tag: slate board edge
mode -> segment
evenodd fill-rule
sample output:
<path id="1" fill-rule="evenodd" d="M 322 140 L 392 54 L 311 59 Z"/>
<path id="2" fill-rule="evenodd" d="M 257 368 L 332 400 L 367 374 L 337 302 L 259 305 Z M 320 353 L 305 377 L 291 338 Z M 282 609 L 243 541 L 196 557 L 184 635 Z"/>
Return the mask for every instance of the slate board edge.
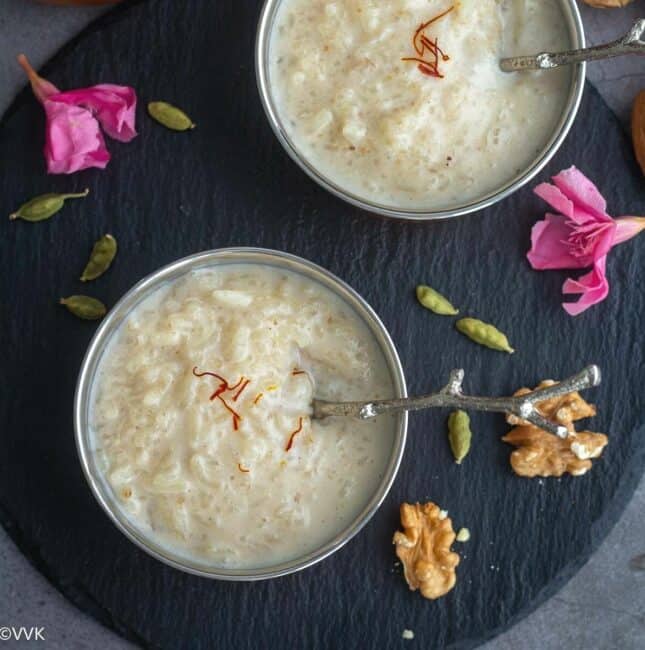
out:
<path id="1" fill-rule="evenodd" d="M 503 625 L 476 639 L 465 639 L 447 647 L 453 650 L 467 650 L 478 646 L 506 631 L 530 614 L 560 590 L 590 558 L 613 529 L 633 495 L 645 470 L 645 447 L 629 463 L 628 470 L 621 480 L 620 487 L 601 517 L 594 522 L 590 542 L 579 551 L 578 558 L 563 569 L 539 594 L 535 599 Z M 34 567 L 66 598 L 83 612 L 129 641 L 144 647 L 154 647 L 130 628 L 121 624 L 104 606 L 89 595 L 83 587 L 74 583 L 68 583 L 44 559 L 37 548 L 29 541 L 8 509 L 0 501 L 0 523 L 21 552 Z M 89 34 L 107 29 L 124 18 L 129 10 L 145 1 L 150 2 L 155 0 L 126 0 L 117 7 L 96 19 L 62 47 L 41 69 L 44 76 L 53 68 Z M 24 102 L 33 100 L 29 85 L 25 85 L 0 118 L 0 123 L 9 118 Z M 585 91 L 597 94 L 597 90 L 587 80 Z"/>
<path id="2" fill-rule="evenodd" d="M 86 36 L 92 33 L 104 30 L 116 22 L 122 20 L 124 14 L 128 12 L 131 8 L 144 2 L 154 2 L 154 0 L 125 0 L 117 6 L 97 18 L 84 28 L 75 36 L 61 47 L 39 70 L 39 73 L 46 78 L 49 74 L 50 70 L 56 66 L 59 60 L 63 59 L 69 52 L 73 50 L 80 41 L 84 40 Z M 29 101 L 33 97 L 30 86 L 27 82 L 23 89 L 19 91 L 4 113 L 0 117 L 0 122 L 3 122 L 10 117 L 25 101 Z"/>

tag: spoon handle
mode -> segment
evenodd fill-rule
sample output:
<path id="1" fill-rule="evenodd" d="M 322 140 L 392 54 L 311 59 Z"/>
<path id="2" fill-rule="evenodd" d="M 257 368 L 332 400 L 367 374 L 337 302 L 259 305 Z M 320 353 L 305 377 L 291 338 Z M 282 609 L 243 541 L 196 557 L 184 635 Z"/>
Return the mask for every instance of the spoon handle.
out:
<path id="1" fill-rule="evenodd" d="M 544 52 L 533 56 L 520 56 L 501 59 L 500 64 L 501 70 L 505 72 L 514 72 L 528 70 L 550 69 L 565 65 L 614 57 L 629 54 L 645 54 L 645 43 L 642 39 L 645 28 L 645 19 L 639 19 L 623 37 L 615 41 L 608 43 L 586 48 L 555 53 Z"/>
<path id="2" fill-rule="evenodd" d="M 582 390 L 600 384 L 601 374 L 598 366 L 590 365 L 578 373 L 556 384 L 529 392 L 520 396 L 495 398 L 464 395 L 461 389 L 464 376 L 464 370 L 453 370 L 447 385 L 439 392 L 423 396 L 367 402 L 345 402 L 335 403 L 318 400 L 313 401 L 313 418 L 318 419 L 333 415 L 355 417 L 361 419 L 367 419 L 386 413 L 391 414 L 434 407 L 449 407 L 483 411 L 511 413 L 550 433 L 566 438 L 568 434 L 567 428 L 544 418 L 536 408 L 536 404 L 547 399 Z"/>

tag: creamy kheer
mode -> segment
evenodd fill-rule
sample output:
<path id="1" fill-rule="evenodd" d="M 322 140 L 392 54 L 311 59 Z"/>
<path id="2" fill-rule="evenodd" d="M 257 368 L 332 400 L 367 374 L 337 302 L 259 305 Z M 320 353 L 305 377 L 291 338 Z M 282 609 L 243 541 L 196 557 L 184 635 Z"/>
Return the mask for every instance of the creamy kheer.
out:
<path id="1" fill-rule="evenodd" d="M 314 551 L 349 525 L 372 497 L 385 472 L 394 442 L 395 421 L 387 417 L 364 423 L 338 417 L 316 422 L 310 419 L 312 397 L 347 400 L 392 397 L 392 382 L 384 357 L 366 325 L 349 306 L 321 285 L 289 272 L 262 265 L 229 265 L 195 272 L 169 284 L 138 305 L 120 326 L 101 358 L 92 396 L 91 425 L 94 454 L 119 507 L 143 534 L 182 555 L 228 568 L 263 568 Z"/>
<path id="2" fill-rule="evenodd" d="M 565 107 L 571 72 L 566 69 L 508 74 L 499 70 L 500 57 L 569 48 L 569 38 L 559 0 L 281 0 L 270 36 L 269 61 L 270 87 L 282 122 L 295 147 L 327 180 L 359 198 L 391 208 L 414 209 L 444 209 L 479 199 L 504 185 L 529 166 L 546 145 Z"/>

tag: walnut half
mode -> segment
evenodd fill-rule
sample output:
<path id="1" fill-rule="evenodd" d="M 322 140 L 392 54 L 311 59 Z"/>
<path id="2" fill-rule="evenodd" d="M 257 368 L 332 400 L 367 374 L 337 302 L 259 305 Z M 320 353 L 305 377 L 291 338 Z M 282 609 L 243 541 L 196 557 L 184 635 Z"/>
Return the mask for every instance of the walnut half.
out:
<path id="1" fill-rule="evenodd" d="M 540 414 L 551 420 L 567 427 L 570 431 L 574 431 L 573 422 L 584 418 L 595 416 L 596 412 L 595 406 L 586 402 L 578 392 L 573 392 L 565 395 L 538 402 L 535 406 Z M 507 414 L 506 419 L 510 425 L 530 425 L 530 423 L 512 414 Z M 553 380 L 544 380 L 534 390 L 550 387 L 558 383 Z M 513 396 L 521 396 L 530 393 L 532 389 L 522 388 L 515 392 Z"/>
<path id="2" fill-rule="evenodd" d="M 567 472 L 575 477 L 585 474 L 592 466 L 591 459 L 599 457 L 609 440 L 604 434 L 585 431 L 576 433 L 574 422 L 580 419 L 596 415 L 596 409 L 582 398 L 577 391 L 563 396 L 539 402 L 536 407 L 543 416 L 568 428 L 571 434 L 564 440 L 512 415 L 507 415 L 507 423 L 516 425 L 502 440 L 517 447 L 511 454 L 510 463 L 516 474 L 527 477 L 541 476 L 545 477 L 554 476 L 558 477 Z M 545 380 L 536 388 L 542 388 L 555 384 L 550 380 Z M 521 395 L 527 393 L 529 389 L 524 388 L 517 391 L 514 395 Z"/>
<path id="3" fill-rule="evenodd" d="M 419 589 L 425 598 L 434 599 L 441 597 L 453 588 L 456 582 L 455 568 L 459 563 L 460 557 L 449 549 L 456 536 L 450 519 L 435 503 L 429 502 L 423 505 L 418 503 L 414 505 L 403 503 L 400 508 L 401 522 L 404 532 L 397 531 L 394 535 L 393 542 L 396 547 L 396 553 L 403 565 L 405 578 L 411 590 Z"/>

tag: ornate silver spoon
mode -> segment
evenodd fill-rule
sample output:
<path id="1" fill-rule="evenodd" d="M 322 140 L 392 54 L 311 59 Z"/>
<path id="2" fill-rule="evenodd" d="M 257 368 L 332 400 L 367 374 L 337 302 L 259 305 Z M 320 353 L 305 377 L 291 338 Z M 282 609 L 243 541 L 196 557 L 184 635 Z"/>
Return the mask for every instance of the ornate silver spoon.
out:
<path id="1" fill-rule="evenodd" d="M 465 371 L 459 369 L 451 372 L 448 384 L 437 393 L 422 396 L 397 399 L 365 402 L 331 402 L 317 399 L 313 399 L 313 419 L 319 419 L 331 416 L 347 416 L 365 420 L 383 414 L 389 414 L 435 407 L 452 407 L 470 410 L 511 413 L 550 433 L 566 438 L 568 434 L 567 428 L 543 417 L 536 408 L 536 404 L 547 399 L 599 385 L 601 378 L 600 369 L 595 365 L 590 365 L 580 372 L 552 386 L 532 391 L 521 396 L 496 398 L 464 395 L 461 390 Z"/>
<path id="2" fill-rule="evenodd" d="M 645 19 L 638 19 L 625 36 L 615 41 L 608 43 L 586 48 L 555 53 L 544 52 L 531 56 L 519 56 L 501 59 L 499 64 L 503 72 L 514 72 L 527 70 L 550 69 L 565 65 L 614 57 L 629 54 L 645 54 L 645 43 L 642 39 L 645 29 Z"/>

